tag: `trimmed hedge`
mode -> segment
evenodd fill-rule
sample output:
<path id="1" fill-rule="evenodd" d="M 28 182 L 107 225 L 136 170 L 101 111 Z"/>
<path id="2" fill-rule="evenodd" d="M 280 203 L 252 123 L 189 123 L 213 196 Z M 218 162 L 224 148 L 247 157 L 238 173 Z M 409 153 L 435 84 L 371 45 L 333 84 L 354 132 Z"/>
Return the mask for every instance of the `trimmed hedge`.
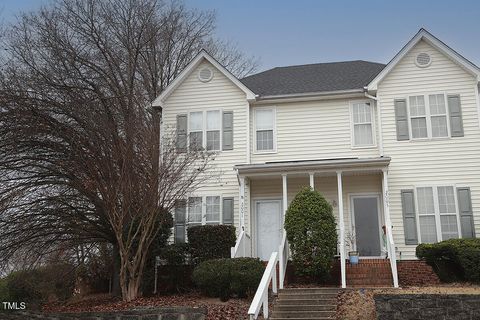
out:
<path id="1" fill-rule="evenodd" d="M 199 287 L 202 292 L 208 296 L 215 297 L 220 297 L 222 301 L 226 301 L 233 295 L 240 297 L 252 296 L 255 292 L 259 284 L 265 269 L 264 265 L 259 259 L 253 258 L 237 258 L 231 259 L 216 259 L 203 262 L 196 267 L 193 273 L 193 281 Z"/>
<path id="2" fill-rule="evenodd" d="M 230 257 L 231 247 L 235 246 L 236 238 L 234 226 L 226 225 L 206 225 L 202 226 L 197 226 L 189 227 L 187 231 L 189 244 L 191 251 L 193 263 L 197 264 L 211 259 L 228 258 Z"/>
<path id="3" fill-rule="evenodd" d="M 158 292 L 162 294 L 169 293 L 185 292 L 192 288 L 193 284 L 191 278 L 193 270 L 190 259 L 190 248 L 188 243 L 178 243 L 169 245 L 160 250 L 159 256 L 165 264 L 158 267 Z"/>
<path id="4" fill-rule="evenodd" d="M 311 277 L 318 281 L 324 281 L 329 279 L 333 260 L 337 249 L 337 241 L 336 224 L 332 207 L 322 195 L 318 192 L 306 187 L 301 190 L 295 197 L 290 204 L 286 213 L 284 225 L 292 254 L 292 258 L 297 275 Z"/>
<path id="5" fill-rule="evenodd" d="M 418 258 L 423 259 L 430 265 L 439 277 L 441 281 L 445 282 L 466 281 L 476 283 L 480 283 L 480 239 L 452 239 L 433 244 L 419 244 L 416 249 L 416 254 Z"/>

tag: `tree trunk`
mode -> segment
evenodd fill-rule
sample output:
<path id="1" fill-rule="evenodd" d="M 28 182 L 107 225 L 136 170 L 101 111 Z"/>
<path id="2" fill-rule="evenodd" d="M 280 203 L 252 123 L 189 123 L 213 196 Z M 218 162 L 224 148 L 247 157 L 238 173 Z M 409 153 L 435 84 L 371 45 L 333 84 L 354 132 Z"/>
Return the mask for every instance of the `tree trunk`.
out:
<path id="1" fill-rule="evenodd" d="M 118 245 L 114 244 L 113 247 L 113 265 L 112 286 L 112 290 L 111 294 L 116 297 L 120 297 L 122 294 L 120 284 L 120 270 L 121 260 Z"/>

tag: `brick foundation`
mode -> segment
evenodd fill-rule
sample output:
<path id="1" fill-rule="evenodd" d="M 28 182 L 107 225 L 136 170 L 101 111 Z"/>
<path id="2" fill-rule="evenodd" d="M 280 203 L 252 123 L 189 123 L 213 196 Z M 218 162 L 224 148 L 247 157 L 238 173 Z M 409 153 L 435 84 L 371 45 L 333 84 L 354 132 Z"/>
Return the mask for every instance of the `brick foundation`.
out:
<path id="1" fill-rule="evenodd" d="M 397 262 L 397 266 L 399 281 L 400 286 L 421 286 L 436 285 L 440 283 L 440 281 L 438 277 L 433 270 L 425 261 L 419 260 L 402 260 Z"/>

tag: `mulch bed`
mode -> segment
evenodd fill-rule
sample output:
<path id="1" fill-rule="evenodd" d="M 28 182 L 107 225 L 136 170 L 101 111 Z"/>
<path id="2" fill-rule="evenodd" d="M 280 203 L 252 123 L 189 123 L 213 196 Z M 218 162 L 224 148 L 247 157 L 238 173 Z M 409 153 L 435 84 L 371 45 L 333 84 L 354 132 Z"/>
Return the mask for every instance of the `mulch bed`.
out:
<path id="1" fill-rule="evenodd" d="M 247 314 L 251 299 L 231 299 L 226 302 L 222 302 L 218 299 L 214 298 L 207 298 L 197 293 L 190 293 L 179 295 L 158 296 L 139 298 L 130 302 L 124 302 L 120 299 L 111 297 L 107 295 L 94 295 L 70 302 L 66 304 L 54 303 L 47 304 L 42 307 L 42 311 L 46 313 L 68 313 L 91 312 L 111 312 L 123 310 L 128 310 L 139 307 L 206 307 L 208 311 L 207 320 L 229 320 L 248 319 Z"/>

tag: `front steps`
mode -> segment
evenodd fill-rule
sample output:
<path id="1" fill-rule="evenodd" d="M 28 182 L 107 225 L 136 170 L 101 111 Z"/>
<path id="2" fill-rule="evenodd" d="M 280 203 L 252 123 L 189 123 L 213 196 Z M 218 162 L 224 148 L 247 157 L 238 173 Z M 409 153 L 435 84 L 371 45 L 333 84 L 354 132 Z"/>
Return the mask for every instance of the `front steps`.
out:
<path id="1" fill-rule="evenodd" d="M 316 319 L 320 320 L 335 319 L 336 315 L 337 299 L 337 295 L 340 289 L 334 288 L 288 288 L 286 289 L 280 289 L 276 300 L 273 309 L 270 319 L 275 320 L 305 320 Z"/>
<path id="2" fill-rule="evenodd" d="M 346 269 L 346 281 L 347 287 L 392 287 L 393 283 L 390 263 L 389 259 L 360 259 L 358 265 L 351 265 L 347 260 Z"/>

